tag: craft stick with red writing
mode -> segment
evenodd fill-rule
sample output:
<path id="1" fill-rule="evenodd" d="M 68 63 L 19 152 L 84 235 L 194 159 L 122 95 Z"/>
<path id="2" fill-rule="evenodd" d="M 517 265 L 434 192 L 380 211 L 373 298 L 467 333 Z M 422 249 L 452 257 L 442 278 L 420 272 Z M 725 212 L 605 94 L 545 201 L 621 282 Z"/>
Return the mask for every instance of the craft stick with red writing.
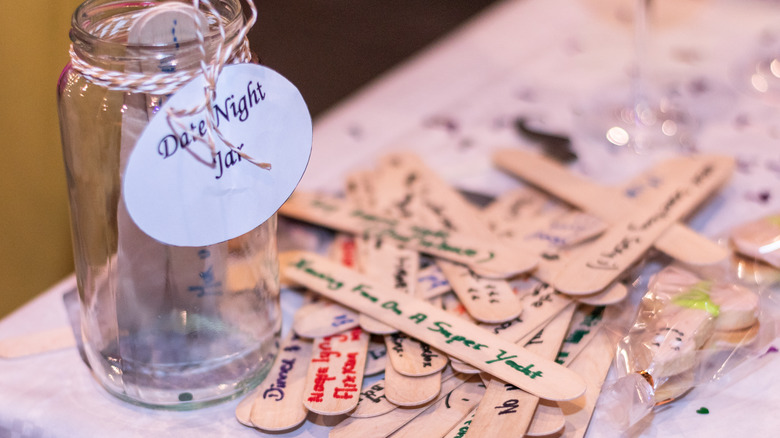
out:
<path id="1" fill-rule="evenodd" d="M 733 168 L 733 158 L 709 156 L 689 159 L 682 159 L 666 164 L 663 169 L 669 174 L 664 175 L 664 179 L 671 182 L 668 187 L 653 194 L 652 198 L 635 209 L 627 219 L 614 224 L 603 236 L 567 264 L 557 275 L 553 285 L 558 289 L 569 294 L 584 294 L 593 293 L 605 288 L 636 262 L 662 233 L 678 220 L 689 214 L 729 178 Z"/>
<path id="2" fill-rule="evenodd" d="M 313 352 L 308 368 L 303 402 L 307 409 L 313 412 L 324 415 L 335 415 L 347 413 L 356 407 L 363 378 L 369 335 L 358 327 L 342 334 L 315 339 Z"/>
<path id="3" fill-rule="evenodd" d="M 250 421 L 253 426 L 262 430 L 277 431 L 293 428 L 305 420 L 307 411 L 303 404 L 303 397 L 307 371 L 312 351 L 312 343 L 297 337 L 291 332 L 282 344 L 275 362 L 264 381 L 260 384 L 255 392 L 250 411 Z"/>
<path id="4" fill-rule="evenodd" d="M 610 222 L 616 223 L 625 213 L 643 201 L 646 192 L 650 192 L 662 182 L 652 170 L 644 174 L 621 190 L 601 186 L 575 174 L 559 164 L 540 155 L 515 149 L 506 149 L 495 153 L 493 161 L 498 167 L 523 179 L 551 193 L 555 196 L 585 211 L 590 212 Z M 728 251 L 722 247 L 678 223 L 673 223 L 653 242 L 656 248 L 678 260 L 695 265 L 706 265 L 716 263 L 728 257 Z"/>
<path id="5" fill-rule="evenodd" d="M 540 357 L 479 327 L 451 315 L 423 301 L 383 289 L 380 285 L 354 271 L 338 265 L 316 254 L 301 253 L 297 259 L 291 259 L 289 264 L 284 268 L 288 278 L 329 298 L 351 307 L 359 312 L 367 313 L 379 320 L 448 354 L 540 397 L 553 400 L 564 400 L 578 397 L 584 389 L 582 379 L 551 360 Z"/>

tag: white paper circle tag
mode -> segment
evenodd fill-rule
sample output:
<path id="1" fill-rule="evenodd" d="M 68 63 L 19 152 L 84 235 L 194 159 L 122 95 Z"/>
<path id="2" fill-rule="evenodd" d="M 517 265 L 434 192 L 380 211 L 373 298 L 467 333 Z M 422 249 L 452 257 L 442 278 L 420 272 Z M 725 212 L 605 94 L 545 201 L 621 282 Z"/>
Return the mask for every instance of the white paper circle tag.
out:
<path id="1" fill-rule="evenodd" d="M 239 156 L 216 137 L 216 158 L 212 158 L 211 150 L 205 142 L 192 139 L 206 134 L 205 112 L 179 119 L 188 130 L 169 122 L 166 108 L 186 109 L 195 107 L 203 102 L 205 82 L 201 75 L 176 92 L 155 115 L 140 136 L 128 161 L 123 180 L 124 201 L 131 217 L 141 230 L 162 243 L 177 246 L 203 246 L 222 242 L 250 231 L 270 218 L 288 198 L 300 180 L 308 163 L 312 141 L 312 122 L 307 106 L 295 86 L 273 70 L 254 64 L 227 65 L 219 76 L 213 110 L 219 130 L 228 141 L 254 160 L 271 164 L 271 170 L 266 170 Z"/>

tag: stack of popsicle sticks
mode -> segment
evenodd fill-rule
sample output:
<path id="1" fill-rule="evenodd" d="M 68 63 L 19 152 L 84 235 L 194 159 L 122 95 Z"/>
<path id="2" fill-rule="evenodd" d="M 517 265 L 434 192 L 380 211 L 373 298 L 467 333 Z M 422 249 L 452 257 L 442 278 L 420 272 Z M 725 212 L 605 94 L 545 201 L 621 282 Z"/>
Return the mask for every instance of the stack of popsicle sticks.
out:
<path id="1" fill-rule="evenodd" d="M 625 297 L 628 289 L 616 280 L 634 259 L 620 260 L 621 266 L 598 278 L 602 289 L 575 290 L 565 294 L 549 285 L 588 254 L 603 250 L 603 239 L 616 229 L 630 230 L 636 221 L 653 232 L 642 234 L 642 251 L 662 239 L 667 229 L 674 236 L 690 236 L 697 249 L 686 252 L 699 262 L 709 262 L 706 255 L 694 256 L 713 245 L 675 221 L 685 216 L 728 178 L 731 162 L 715 156 L 666 162 L 630 184 L 633 200 L 627 201 L 616 192 L 585 184 L 555 164 L 543 161 L 548 177 L 563 171 L 562 181 L 593 191 L 585 204 L 623 199 L 621 208 L 632 208 L 631 222 L 617 216 L 617 208 L 596 205 L 587 215 L 528 187 L 509 192 L 482 210 L 471 204 L 411 154 L 395 154 L 382 159 L 376 171 L 350 174 L 346 199 L 296 192 L 280 213 L 339 231 L 332 260 L 310 253 L 286 255 L 284 274 L 291 281 L 358 313 L 360 326 L 354 326 L 353 313 L 328 311 L 334 304 L 323 305 L 322 317 L 305 307 L 306 319 L 319 319 L 329 330 L 352 329 L 314 339 L 314 345 L 322 347 L 309 362 L 304 399 L 327 398 L 330 391 L 350 400 L 331 400 L 333 406 L 323 410 L 316 401 L 304 401 L 309 410 L 325 415 L 355 414 L 335 427 L 330 435 L 348 437 L 373 431 L 379 436 L 425 430 L 440 436 L 457 436 L 467 430 L 470 436 L 491 436 L 507 417 L 520 416 L 511 422 L 513 435 L 543 435 L 560 431 L 563 416 L 557 404 L 570 399 L 564 410 L 579 424 L 577 431 L 566 430 L 565 436 L 582 436 L 615 349 L 603 348 L 605 335 L 597 328 L 603 314 L 611 311 L 590 307 L 617 303 Z M 364 385 L 357 398 L 355 386 L 362 386 L 362 376 L 337 374 L 346 364 L 324 367 L 324 359 L 342 355 L 333 339 L 368 338 L 367 332 L 384 335 L 385 357 L 385 380 Z M 349 356 L 354 359 L 346 369 L 354 373 L 356 361 L 368 354 L 368 340 Z M 560 363 L 592 373 L 586 380 L 553 361 L 557 358 Z M 448 401 L 461 394 L 468 402 L 456 407 Z M 545 190 L 567 192 L 554 183 L 546 183 Z"/>

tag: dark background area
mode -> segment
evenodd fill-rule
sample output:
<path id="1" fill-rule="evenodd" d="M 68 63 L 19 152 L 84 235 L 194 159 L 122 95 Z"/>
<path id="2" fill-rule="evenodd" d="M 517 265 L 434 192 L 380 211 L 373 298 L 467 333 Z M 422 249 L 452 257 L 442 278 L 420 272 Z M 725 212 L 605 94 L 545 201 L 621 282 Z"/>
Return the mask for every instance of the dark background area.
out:
<path id="1" fill-rule="evenodd" d="M 251 46 L 263 64 L 277 71 L 298 87 L 314 117 L 391 67 L 423 48 L 497 0 L 399 0 L 390 2 L 377 0 L 346 1 L 324 0 L 272 0 L 268 1 L 256 1 L 258 20 L 249 35 Z"/>

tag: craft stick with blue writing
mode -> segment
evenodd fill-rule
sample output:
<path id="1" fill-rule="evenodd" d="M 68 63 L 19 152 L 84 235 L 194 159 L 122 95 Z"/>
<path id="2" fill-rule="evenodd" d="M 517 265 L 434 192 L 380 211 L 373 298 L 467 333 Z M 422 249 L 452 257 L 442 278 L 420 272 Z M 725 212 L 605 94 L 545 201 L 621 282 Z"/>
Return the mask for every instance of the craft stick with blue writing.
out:
<path id="1" fill-rule="evenodd" d="M 452 290 L 451 286 L 441 270 L 436 264 L 431 264 L 424 268 L 418 270 L 418 274 L 414 296 L 423 299 L 430 299 L 441 295 Z"/>
<path id="2" fill-rule="evenodd" d="M 401 409 L 395 409 L 383 415 L 374 417 L 364 418 L 356 418 L 350 417 L 341 422 L 332 429 L 329 433 L 329 438 L 351 438 L 384 437 L 388 436 L 419 415 L 436 402 L 450 395 L 454 389 L 464 384 L 471 376 L 466 376 L 456 375 L 446 381 L 442 381 L 441 390 L 438 396 L 433 400 L 421 406 L 417 407 Z"/>
<path id="3" fill-rule="evenodd" d="M 366 376 L 372 376 L 384 372 L 387 360 L 387 352 L 384 341 L 384 337 L 380 335 L 372 336 L 371 335 L 368 347 L 366 364 L 364 374 Z"/>
<path id="4" fill-rule="evenodd" d="M 357 405 L 360 390 L 362 386 L 369 335 L 358 327 L 338 335 L 324 337 L 313 340 L 314 347 L 306 376 L 303 404 L 308 410 L 323 415 L 337 415 L 346 413 L 354 409 Z"/>
<path id="5" fill-rule="evenodd" d="M 250 421 L 253 426 L 265 431 L 278 431 L 293 428 L 304 421 L 308 412 L 303 404 L 303 400 L 305 380 L 312 351 L 312 342 L 297 337 L 291 331 L 280 347 L 278 355 L 266 378 L 253 393 L 254 397 L 250 412 Z"/>
<path id="6" fill-rule="evenodd" d="M 302 305 L 295 313 L 293 319 L 293 331 L 299 336 L 307 338 L 316 338 L 334 335 L 358 326 L 358 314 L 348 308 L 327 299 L 321 299 L 314 302 Z"/>
<path id="7" fill-rule="evenodd" d="M 428 408 L 422 413 L 392 435 L 396 438 L 440 437 L 447 433 L 452 427 L 460 422 L 480 401 L 485 391 L 484 385 L 477 376 L 473 376 L 469 381 L 454 390 L 450 396 L 437 402 Z"/>
<path id="8" fill-rule="evenodd" d="M 423 301 L 384 289 L 369 278 L 334 263 L 319 255 L 302 252 L 297 259 L 291 259 L 289 264 L 284 267 L 287 277 L 297 283 L 356 310 L 370 315 L 379 320 L 448 354 L 540 397 L 553 400 L 565 400 L 575 398 L 584 391 L 584 383 L 580 377 L 552 361 L 538 356 L 479 327 L 451 315 Z"/>
<path id="9" fill-rule="evenodd" d="M 681 159 L 665 163 L 663 179 L 670 182 L 666 188 L 658 191 L 639 208 L 639 206 L 625 219 L 611 226 L 609 230 L 594 243 L 571 260 L 557 275 L 553 284 L 557 289 L 570 294 L 585 294 L 594 293 L 605 288 L 636 262 L 653 244 L 657 237 L 678 220 L 692 213 L 695 208 L 705 200 L 729 178 L 733 170 L 734 160 L 728 157 L 707 156 L 703 157 Z"/>
<path id="10" fill-rule="evenodd" d="M 509 436 L 528 429 L 534 416 L 539 398 L 503 381 L 499 378 L 492 378 L 488 384 L 483 401 L 477 409 L 475 416 L 469 429 L 469 435 L 475 437 L 490 437 Z M 570 306 L 555 317 L 526 345 L 526 349 L 533 351 L 543 357 L 551 359 L 555 357 L 565 336 L 574 311 L 574 306 Z"/>
<path id="11" fill-rule="evenodd" d="M 493 160 L 495 165 L 504 170 L 519 177 L 565 201 L 583 210 L 594 214 L 610 222 L 615 223 L 634 207 L 643 202 L 643 198 L 664 183 L 652 169 L 621 189 L 601 186 L 575 174 L 556 162 L 540 155 L 516 149 L 505 149 L 496 153 Z M 725 259 L 728 255 L 728 251 L 715 243 L 696 233 L 679 223 L 674 223 L 655 240 L 654 246 L 659 250 L 683 262 L 694 265 L 704 265 L 716 263 Z"/>

